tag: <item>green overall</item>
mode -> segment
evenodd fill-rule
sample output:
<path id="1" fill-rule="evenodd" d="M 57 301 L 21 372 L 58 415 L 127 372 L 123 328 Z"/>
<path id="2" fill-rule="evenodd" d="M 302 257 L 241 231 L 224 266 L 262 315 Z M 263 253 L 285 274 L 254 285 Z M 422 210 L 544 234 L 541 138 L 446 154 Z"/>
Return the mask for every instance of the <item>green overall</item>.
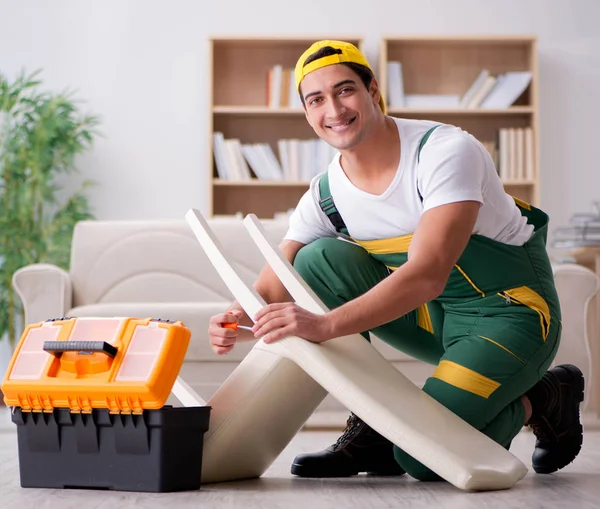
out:
<path id="1" fill-rule="evenodd" d="M 399 318 L 369 331 L 387 343 L 419 360 L 438 366 L 426 382 L 423 390 L 463 419 L 507 449 L 524 424 L 525 414 L 520 397 L 538 381 L 549 367 L 558 348 L 561 328 L 560 308 L 546 247 L 548 216 L 542 211 L 516 199 L 517 205 L 534 229 L 532 236 L 523 246 L 507 245 L 477 234 L 472 235 L 464 251 L 452 270 L 443 293 L 438 298 Z M 321 238 L 303 247 L 296 256 L 294 266 L 309 285 L 330 309 L 356 298 L 372 288 L 405 262 L 412 234 L 394 238 L 364 241 L 353 239 L 358 245 L 333 238 Z M 396 446 L 394 452 L 396 460 L 413 477 L 423 480 L 439 480 L 438 476 Z M 330 194 L 326 173 L 320 181 L 321 203 L 328 216 L 338 214 Z M 345 226 L 340 217 L 332 221 L 338 232 L 344 232 Z"/>

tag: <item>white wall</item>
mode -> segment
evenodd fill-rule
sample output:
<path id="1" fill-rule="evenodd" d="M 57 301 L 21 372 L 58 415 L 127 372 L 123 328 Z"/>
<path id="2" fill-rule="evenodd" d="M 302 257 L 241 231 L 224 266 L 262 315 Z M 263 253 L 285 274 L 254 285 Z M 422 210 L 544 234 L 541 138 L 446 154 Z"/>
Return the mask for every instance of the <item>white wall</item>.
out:
<path id="1" fill-rule="evenodd" d="M 345 34 L 364 35 L 368 57 L 375 63 L 380 37 L 390 34 L 477 34 L 500 33 L 536 34 L 539 39 L 541 130 L 542 205 L 551 215 L 554 226 L 565 222 L 573 212 L 590 210 L 591 199 L 600 199 L 600 143 L 597 139 L 600 110 L 600 3 L 596 0 L 346 0 L 342 2 L 307 0 L 287 3 L 279 0 L 52 0 L 0 0 L 0 72 L 12 77 L 21 69 L 43 68 L 44 86 L 52 90 L 75 89 L 89 110 L 102 116 L 103 138 L 97 141 L 92 152 L 80 158 L 78 165 L 85 176 L 99 182 L 90 195 L 98 219 L 181 218 L 190 206 L 206 211 L 207 112 L 207 38 L 213 35 L 279 35 L 298 34 L 318 37 Z"/>

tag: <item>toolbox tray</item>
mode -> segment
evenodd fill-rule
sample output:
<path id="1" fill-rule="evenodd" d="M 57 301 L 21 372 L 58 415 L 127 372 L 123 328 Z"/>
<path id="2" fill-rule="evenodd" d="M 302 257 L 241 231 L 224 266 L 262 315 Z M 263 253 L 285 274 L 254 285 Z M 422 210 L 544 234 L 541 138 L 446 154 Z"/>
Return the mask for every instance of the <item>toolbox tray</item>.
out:
<path id="1" fill-rule="evenodd" d="M 204 434 L 208 429 L 211 406 L 184 408 L 165 406 L 159 410 L 145 410 L 140 414 L 109 413 L 109 409 L 94 409 L 89 413 L 72 413 L 68 408 L 56 408 L 51 412 L 27 412 L 18 407 L 13 408 L 12 420 L 17 426 L 21 487 L 99 489 L 146 492 L 168 492 L 200 489 L 201 480 L 202 455 Z"/>

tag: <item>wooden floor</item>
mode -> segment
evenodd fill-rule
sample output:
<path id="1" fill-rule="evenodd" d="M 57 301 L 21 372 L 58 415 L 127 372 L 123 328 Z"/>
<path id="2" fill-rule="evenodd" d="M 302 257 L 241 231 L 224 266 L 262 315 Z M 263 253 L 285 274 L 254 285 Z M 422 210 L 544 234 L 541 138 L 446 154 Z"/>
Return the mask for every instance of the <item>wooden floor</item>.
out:
<path id="1" fill-rule="evenodd" d="M 507 491 L 479 493 L 465 493 L 446 483 L 421 483 L 406 477 L 384 478 L 368 477 L 364 475 L 343 479 L 301 479 L 290 476 L 289 465 L 297 453 L 319 450 L 333 442 L 339 433 L 329 432 L 301 432 L 288 446 L 261 479 L 208 485 L 195 492 L 159 494 L 78 490 L 22 489 L 19 484 L 18 459 L 14 424 L 0 425 L 0 508 L 5 509 L 66 509 L 161 508 L 169 507 L 176 509 L 187 507 L 216 509 L 223 508 L 310 508 L 362 509 L 401 508 L 447 508 L 466 509 L 509 508 L 577 509 L 600 508 L 600 431 L 586 432 L 583 451 L 574 463 L 559 473 L 545 476 L 530 473 L 512 489 Z M 512 450 L 529 468 L 534 439 L 531 433 L 523 432 L 514 440 Z"/>

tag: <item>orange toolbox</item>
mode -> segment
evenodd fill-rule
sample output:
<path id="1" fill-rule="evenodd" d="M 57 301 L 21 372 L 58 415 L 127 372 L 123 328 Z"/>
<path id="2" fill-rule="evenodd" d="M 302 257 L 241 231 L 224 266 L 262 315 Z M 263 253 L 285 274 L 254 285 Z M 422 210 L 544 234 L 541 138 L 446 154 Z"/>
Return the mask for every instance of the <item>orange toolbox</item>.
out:
<path id="1" fill-rule="evenodd" d="M 165 405 L 183 362 L 190 338 L 190 331 L 180 322 L 158 319 L 116 318 L 73 318 L 65 317 L 27 326 L 17 346 L 2 383 L 5 404 L 13 408 L 12 419 L 17 426 L 21 485 L 25 487 L 74 488 L 90 488 L 158 492 L 200 489 L 203 437 L 208 428 L 210 411 L 209 406 L 181 408 Z"/>

